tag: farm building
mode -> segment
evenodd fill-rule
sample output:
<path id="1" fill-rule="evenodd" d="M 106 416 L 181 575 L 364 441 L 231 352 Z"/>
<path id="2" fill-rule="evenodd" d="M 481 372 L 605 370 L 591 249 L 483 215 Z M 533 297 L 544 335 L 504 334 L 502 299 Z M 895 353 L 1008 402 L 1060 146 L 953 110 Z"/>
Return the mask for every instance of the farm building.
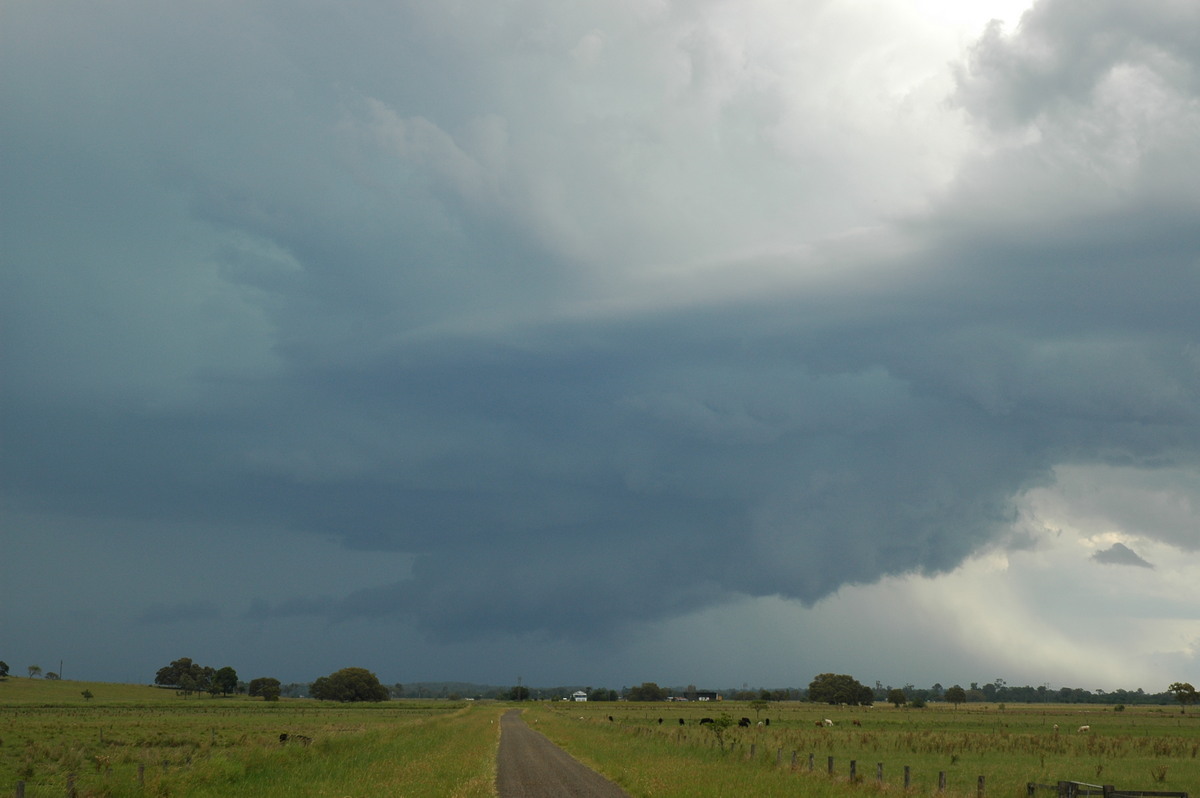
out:
<path id="1" fill-rule="evenodd" d="M 572 696 L 574 701 L 579 702 L 586 702 L 588 699 L 587 693 L 581 690 L 573 693 Z"/>

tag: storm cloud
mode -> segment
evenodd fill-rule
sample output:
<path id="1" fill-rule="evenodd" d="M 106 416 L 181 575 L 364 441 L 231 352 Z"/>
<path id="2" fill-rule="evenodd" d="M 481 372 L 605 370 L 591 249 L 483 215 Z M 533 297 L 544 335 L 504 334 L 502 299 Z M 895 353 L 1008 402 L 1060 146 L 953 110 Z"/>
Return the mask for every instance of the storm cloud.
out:
<path id="1" fill-rule="evenodd" d="M 156 627 L 206 616 L 230 623 L 316 622 L 345 630 L 360 622 L 410 625 L 433 647 L 523 639 L 617 641 L 651 625 L 765 600 L 817 608 L 847 588 L 948 575 L 989 551 L 1037 549 L 1028 498 L 1061 489 L 1071 518 L 1116 518 L 1126 533 L 1195 556 L 1200 458 L 1200 183 L 1200 17 L 1190 4 L 1040 1 L 1018 19 L 977 25 L 964 43 L 900 3 L 878 13 L 846 4 L 508 4 L 195 5 L 19 4 L 7 10 L 3 36 L 4 377 L 3 507 L 30 536 L 58 517 L 102 540 L 124 525 L 183 563 L 206 529 L 225 529 L 224 556 L 329 544 L 393 563 L 313 586 L 264 564 L 260 580 L 211 572 L 216 595 L 130 598 L 129 616 Z M 1120 508 L 1068 496 L 1073 476 L 1123 474 L 1139 500 Z M 1150 526 L 1156 488 L 1177 505 L 1172 524 Z M 1147 564 L 1116 539 L 1094 561 Z"/>

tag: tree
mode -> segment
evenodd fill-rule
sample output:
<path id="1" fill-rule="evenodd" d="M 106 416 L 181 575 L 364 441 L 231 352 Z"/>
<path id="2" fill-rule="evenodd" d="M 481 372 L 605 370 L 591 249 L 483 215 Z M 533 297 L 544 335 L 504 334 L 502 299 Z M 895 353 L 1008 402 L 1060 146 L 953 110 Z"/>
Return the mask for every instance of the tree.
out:
<path id="1" fill-rule="evenodd" d="M 966 691 L 958 684 L 946 689 L 944 696 L 946 701 L 953 703 L 956 709 L 960 703 L 966 702 Z"/>
<path id="2" fill-rule="evenodd" d="M 251 697 L 262 697 L 267 700 L 272 700 L 267 697 L 267 692 L 273 688 L 276 700 L 281 692 L 281 684 L 279 680 L 271 677 L 261 677 L 251 680 L 248 685 L 247 694 Z"/>
<path id="3" fill-rule="evenodd" d="M 28 677 L 30 678 L 34 678 L 42 673 L 42 668 L 38 665 L 31 665 L 27 667 Z"/>
<path id="4" fill-rule="evenodd" d="M 508 699 L 514 701 L 525 701 L 529 699 L 530 695 L 529 688 L 522 685 L 517 685 L 510 689 L 508 693 Z"/>
<path id="5" fill-rule="evenodd" d="M 339 670 L 328 676 L 321 677 L 311 684 L 309 692 L 312 697 L 317 699 L 343 702 L 384 701 L 389 699 L 389 691 L 379 681 L 376 675 L 362 668 L 350 667 Z"/>
<path id="6" fill-rule="evenodd" d="M 892 688 L 887 695 L 887 701 L 892 704 L 897 708 L 899 708 L 907 702 L 907 698 L 903 690 L 898 688 Z"/>
<path id="7" fill-rule="evenodd" d="M 704 728 L 714 735 L 719 744 L 721 750 L 724 750 L 724 737 L 727 730 L 731 728 L 733 724 L 733 719 L 728 713 L 721 713 L 717 718 L 710 723 L 705 723 Z"/>
<path id="8" fill-rule="evenodd" d="M 1194 686 L 1189 683 L 1183 682 L 1177 682 L 1171 684 L 1167 689 L 1169 692 L 1174 694 L 1176 699 L 1181 705 L 1181 714 L 1185 713 L 1187 704 L 1195 703 L 1200 700 L 1200 693 L 1197 692 Z"/>
<path id="9" fill-rule="evenodd" d="M 644 682 L 639 686 L 631 688 L 628 692 L 627 699 L 631 701 L 665 701 L 668 697 L 668 691 L 659 687 L 655 682 Z"/>
<path id="10" fill-rule="evenodd" d="M 874 700 L 872 689 L 859 682 L 851 676 L 843 674 L 823 673 L 814 678 L 808 689 L 808 699 L 813 702 L 833 704 L 864 705 L 873 704 Z"/>
<path id="11" fill-rule="evenodd" d="M 216 671 L 212 680 L 212 688 L 217 690 L 223 695 L 229 695 L 238 691 L 238 677 L 236 672 L 231 666 L 225 666 Z"/>
<path id="12" fill-rule="evenodd" d="M 5 661 L 0 661 L 0 679 L 3 679 L 7 677 L 9 672 L 9 666 Z"/>
<path id="13" fill-rule="evenodd" d="M 761 711 L 768 708 L 769 704 L 768 700 L 761 699 L 750 702 L 750 708 L 754 710 L 756 720 L 759 718 Z"/>
<path id="14" fill-rule="evenodd" d="M 87 701 L 90 701 L 94 696 L 90 689 L 86 689 L 81 692 L 82 697 Z"/>

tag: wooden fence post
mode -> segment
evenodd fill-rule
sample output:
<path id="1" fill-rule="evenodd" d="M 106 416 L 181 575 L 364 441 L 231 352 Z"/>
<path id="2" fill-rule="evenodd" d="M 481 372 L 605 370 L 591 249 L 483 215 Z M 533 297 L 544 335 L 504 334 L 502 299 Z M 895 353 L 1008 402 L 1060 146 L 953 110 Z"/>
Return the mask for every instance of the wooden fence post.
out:
<path id="1" fill-rule="evenodd" d="M 882 762 L 876 764 L 877 766 L 876 781 L 881 784 L 883 783 L 883 772 L 884 766 Z"/>
<path id="2" fill-rule="evenodd" d="M 25 785 L 24 781 L 19 781 L 16 783 L 15 798 L 25 798 Z"/>
<path id="3" fill-rule="evenodd" d="M 906 790 L 910 789 L 911 785 L 911 770 L 910 766 L 906 765 L 904 767 L 904 789 Z"/>
<path id="4" fill-rule="evenodd" d="M 67 798 L 76 798 L 77 794 L 75 783 L 76 777 L 76 773 L 67 773 L 67 779 L 66 794 Z"/>
<path id="5" fill-rule="evenodd" d="M 808 756 L 808 771 L 810 772 L 814 771 L 814 754 L 810 753 Z"/>
<path id="6" fill-rule="evenodd" d="M 977 794 L 978 798 L 985 798 L 985 777 L 981 774 L 978 778 Z"/>
<path id="7" fill-rule="evenodd" d="M 145 767 L 144 763 L 139 763 L 137 771 L 137 776 L 139 785 L 144 787 L 145 775 Z"/>
<path id="8" fill-rule="evenodd" d="M 938 792 L 944 792 L 946 787 L 946 771 L 939 771 L 938 788 Z"/>
<path id="9" fill-rule="evenodd" d="M 792 769 L 795 769 L 797 764 L 797 758 L 798 752 L 793 748 L 791 759 L 791 765 Z"/>
<path id="10" fill-rule="evenodd" d="M 827 769 L 828 775 L 832 776 L 834 773 L 834 757 L 829 755 L 827 762 Z"/>
<path id="11" fill-rule="evenodd" d="M 756 743 L 751 743 L 750 747 L 749 756 L 748 758 L 752 760 L 756 758 Z"/>
<path id="12" fill-rule="evenodd" d="M 853 783 L 857 781 L 856 768 L 856 760 L 851 760 L 850 763 L 849 773 L 850 775 L 850 781 Z"/>

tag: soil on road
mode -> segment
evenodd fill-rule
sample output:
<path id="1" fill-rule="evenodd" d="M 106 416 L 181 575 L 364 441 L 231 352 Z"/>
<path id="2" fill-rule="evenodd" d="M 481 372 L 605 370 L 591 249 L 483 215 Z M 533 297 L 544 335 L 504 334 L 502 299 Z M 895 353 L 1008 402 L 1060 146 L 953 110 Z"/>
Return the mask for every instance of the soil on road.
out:
<path id="1" fill-rule="evenodd" d="M 497 767 L 497 786 L 499 798 L 562 798 L 567 795 L 576 798 L 628 798 L 627 794 L 613 783 L 580 763 L 540 733 L 535 731 L 521 718 L 519 710 L 510 710 L 501 717 L 501 735 Z"/>

